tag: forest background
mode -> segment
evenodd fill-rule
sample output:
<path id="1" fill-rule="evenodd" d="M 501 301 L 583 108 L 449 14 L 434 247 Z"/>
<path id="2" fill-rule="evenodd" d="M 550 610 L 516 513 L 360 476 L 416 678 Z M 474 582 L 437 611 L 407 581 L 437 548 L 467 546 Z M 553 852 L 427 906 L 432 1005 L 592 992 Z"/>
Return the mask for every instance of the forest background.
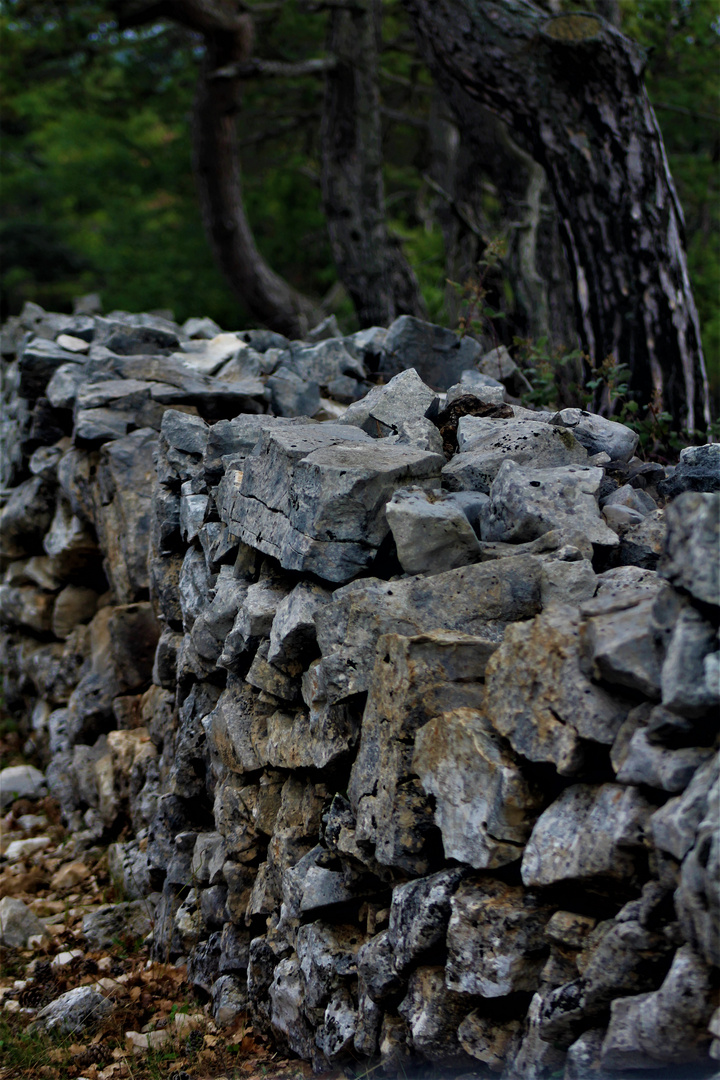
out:
<path id="1" fill-rule="evenodd" d="M 239 304 L 215 264 L 203 230 L 192 171 L 190 128 L 193 96 L 203 52 L 202 38 L 168 21 L 120 32 L 100 2 L 35 3 L 30 0 L 4 0 L 0 5 L 2 115 L 2 223 L 0 227 L 0 306 L 3 319 L 32 300 L 51 310 L 71 311 L 74 296 L 99 291 L 105 311 L 170 309 L 177 320 L 208 314 L 227 330 L 257 323 Z M 430 320 L 456 328 L 464 310 L 458 290 L 447 282 L 484 274 L 494 312 L 493 331 L 506 343 L 529 335 L 550 356 L 576 348 L 566 271 L 558 264 L 551 195 L 542 190 L 537 269 L 546 273 L 552 313 L 543 327 L 532 317 L 512 260 L 513 242 L 524 228 L 522 194 L 508 197 L 523 159 L 510 153 L 501 127 L 489 119 L 487 160 L 472 161 L 472 191 L 446 191 L 436 125 L 446 120 L 399 0 L 384 0 L 381 81 L 387 219 L 419 281 Z M 715 417 L 720 410 L 720 18 L 714 0 L 629 0 L 611 5 L 622 30 L 649 51 L 646 84 L 660 124 L 674 181 L 685 213 L 689 271 L 700 318 Z M 321 204 L 320 179 L 322 76 L 247 79 L 239 118 L 245 206 L 259 249 L 276 272 L 336 315 L 344 332 L 356 328 L 353 305 L 337 282 Z M 255 56 L 287 63 L 325 55 L 327 12 L 321 3 L 258 0 L 245 6 L 255 15 Z M 489 268 L 472 269 L 483 248 L 482 236 L 507 254 Z M 547 0 L 548 13 L 576 9 L 578 4 Z M 448 217 L 454 219 L 455 250 L 448 251 Z"/>

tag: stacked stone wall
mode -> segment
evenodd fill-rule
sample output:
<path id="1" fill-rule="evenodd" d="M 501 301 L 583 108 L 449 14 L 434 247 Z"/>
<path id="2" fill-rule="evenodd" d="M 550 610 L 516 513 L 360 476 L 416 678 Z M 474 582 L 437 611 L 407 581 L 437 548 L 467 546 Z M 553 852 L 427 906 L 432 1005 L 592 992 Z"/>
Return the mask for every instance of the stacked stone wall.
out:
<path id="1" fill-rule="evenodd" d="M 6 696 L 78 842 L 110 844 L 110 866 L 129 903 L 148 898 L 154 909 L 153 948 L 158 959 L 187 960 L 188 978 L 222 1024 L 248 1009 L 256 1025 L 317 1068 L 354 1062 L 393 1075 L 445 1069 L 522 1078 L 599 1076 L 681 1065 L 708 1076 L 720 1056 L 720 768 L 718 755 L 720 446 L 688 447 L 674 467 L 641 461 L 630 429 L 581 410 L 546 412 L 522 407 L 524 379 L 504 349 L 483 356 L 479 344 L 409 318 L 343 338 L 330 324 L 304 344 L 261 330 L 228 335 L 206 319 L 180 326 L 154 315 L 61 316 L 30 305 L 2 331 L 4 424 L 0 610 Z"/>

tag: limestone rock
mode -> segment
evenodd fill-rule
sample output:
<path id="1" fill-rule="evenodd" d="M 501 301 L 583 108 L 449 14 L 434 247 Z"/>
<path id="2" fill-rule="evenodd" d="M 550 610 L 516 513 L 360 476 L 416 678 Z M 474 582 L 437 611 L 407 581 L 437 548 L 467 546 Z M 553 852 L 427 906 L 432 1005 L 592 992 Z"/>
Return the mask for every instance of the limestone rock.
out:
<path id="1" fill-rule="evenodd" d="M 388 932 L 388 940 L 391 944 L 394 968 L 397 973 L 404 974 L 420 959 L 428 954 L 443 948 L 450 914 L 452 897 L 467 873 L 460 867 L 441 871 L 428 877 L 417 879 L 395 887 L 393 891 Z"/>
<path id="2" fill-rule="evenodd" d="M 709 443 L 703 446 L 687 447 L 680 452 L 680 460 L 671 477 L 661 480 L 658 486 L 658 493 L 665 498 L 672 499 L 684 492 L 720 492 L 720 450 L 717 443 Z"/>
<path id="3" fill-rule="evenodd" d="M 452 911 L 447 934 L 448 956 L 446 968 L 446 985 L 457 993 L 477 995 L 488 998 L 502 997 L 518 991 L 532 992 L 537 986 L 547 950 L 544 929 L 552 911 L 534 894 L 491 878 L 478 878 L 461 884 L 452 899 Z"/>
<path id="4" fill-rule="evenodd" d="M 145 427 L 102 448 L 98 473 L 98 489 L 100 493 L 100 505 L 96 508 L 95 521 L 99 541 L 105 555 L 109 576 L 118 600 L 122 603 L 129 603 L 145 595 L 149 585 L 147 565 L 151 514 L 151 488 L 155 471 L 154 454 L 157 445 L 155 432 Z"/>
<path id="5" fill-rule="evenodd" d="M 532 617 L 540 607 L 540 561 L 525 556 L 456 569 L 432 576 L 385 582 L 370 578 L 354 582 L 334 592 L 332 600 L 317 613 L 316 620 L 319 647 L 322 653 L 322 674 L 328 701 L 332 703 L 368 688 L 378 639 L 382 633 L 399 633 L 411 636 L 437 630 L 459 631 L 477 637 L 476 645 L 487 659 L 500 642 L 507 622 Z"/>
<path id="6" fill-rule="evenodd" d="M 596 499 L 602 479 L 602 470 L 588 465 L 568 465 L 544 469 L 523 468 L 511 460 L 506 460 L 500 467 L 492 484 L 490 501 L 482 519 L 482 539 L 517 542 L 532 540 L 554 529 L 583 533 L 592 543 L 612 547 L 618 544 L 617 535 L 608 528 L 601 517 Z"/>
<path id="7" fill-rule="evenodd" d="M 44 925 L 33 912 L 20 900 L 10 896 L 4 896 L 0 901 L 0 942 L 7 948 L 26 949 L 31 937 L 44 935 L 46 931 Z"/>
<path id="8" fill-rule="evenodd" d="M 666 552 L 660 564 L 659 572 L 677 587 L 687 591 L 699 601 L 720 607 L 720 562 L 717 558 L 717 552 L 720 545 L 720 493 L 708 494 L 684 492 L 666 508 L 667 531 Z"/>
<path id="9" fill-rule="evenodd" d="M 276 609 L 270 629 L 270 648 L 267 656 L 270 663 L 283 665 L 306 659 L 316 647 L 315 615 L 330 598 L 330 592 L 314 582 L 300 582 L 281 600 Z"/>
<path id="10" fill-rule="evenodd" d="M 527 783 L 510 748 L 498 734 L 481 709 L 459 708 L 434 718 L 416 733 L 413 767 L 426 792 L 435 798 L 435 821 L 441 831 L 445 856 L 479 869 L 496 867 L 515 861 L 530 833 L 535 815 L 542 805 L 542 795 Z"/>
<path id="11" fill-rule="evenodd" d="M 514 750 L 533 761 L 551 761 L 562 775 L 572 775 L 581 765 L 584 755 L 583 739 L 611 744 L 626 714 L 624 702 L 591 682 L 583 672 L 580 649 L 579 622 L 576 609 L 557 605 L 533 620 L 508 627 L 502 645 L 487 663 L 485 711 L 498 732 L 509 740 Z M 508 681 L 507 673 L 512 671 L 512 679 Z"/>
<path id="12" fill-rule="evenodd" d="M 438 573 L 479 561 L 480 547 L 474 531 L 462 509 L 453 501 L 423 489 L 409 488 L 396 492 L 386 508 L 387 519 L 392 531 L 401 565 L 407 574 Z"/>
<path id="13" fill-rule="evenodd" d="M 34 1022 L 35 1027 L 60 1035 L 79 1034 L 98 1023 L 115 1009 L 115 1004 L 90 986 L 80 986 L 68 991 L 40 1010 Z"/>
<path id="14" fill-rule="evenodd" d="M 639 437 L 636 432 L 624 425 L 578 408 L 566 408 L 554 415 L 550 422 L 565 429 L 570 429 L 575 437 L 586 449 L 590 455 L 606 452 L 611 460 L 620 461 L 629 461 L 637 448 Z"/>
<path id="15" fill-rule="evenodd" d="M 357 816 L 356 838 L 361 847 L 374 849 L 374 856 L 381 865 L 396 866 L 415 874 L 426 873 L 429 867 L 428 844 L 435 828 L 430 804 L 417 778 L 413 764 L 413 740 L 418 728 L 450 705 L 457 707 L 479 705 L 483 689 L 478 682 L 484 668 L 484 655 L 471 637 L 463 635 L 437 634 L 410 638 L 389 634 L 380 639 L 367 703 L 364 714 L 358 755 L 352 767 L 348 791 L 351 804 Z"/>
<path id="16" fill-rule="evenodd" d="M 401 428 L 408 420 L 425 418 L 437 411 L 438 397 L 422 380 L 415 369 L 411 367 L 394 376 L 387 384 L 375 387 L 360 400 L 349 406 L 342 418 L 341 423 L 359 427 L 375 439 L 399 433 Z"/>
<path id="17" fill-rule="evenodd" d="M 465 1062 L 466 1058 L 458 1039 L 457 1029 L 464 1016 L 466 1007 L 461 996 L 447 990 L 442 967 L 423 966 L 416 969 L 410 977 L 406 996 L 397 1008 L 407 1023 L 410 1042 L 414 1050 L 427 1060 L 436 1062 L 447 1068 Z"/>
<path id="18" fill-rule="evenodd" d="M 16 798 L 24 798 L 35 799 L 40 797 L 44 789 L 45 779 L 43 773 L 32 765 L 5 766 L 0 772 L 0 808 L 4 808 L 12 803 Z"/>
<path id="19" fill-rule="evenodd" d="M 421 379 L 431 387 L 443 391 L 460 380 L 464 370 L 473 368 L 482 351 L 480 345 L 470 337 L 460 338 L 450 330 L 424 322 L 411 316 L 403 315 L 396 319 L 389 328 L 383 349 L 379 370 L 385 374 L 395 375 L 408 368 L 414 368 Z"/>
<path id="20" fill-rule="evenodd" d="M 707 1026 L 715 1006 L 715 996 L 709 971 L 690 946 L 686 945 L 677 951 L 671 967 L 661 987 L 653 993 L 613 1001 L 610 1024 L 602 1046 L 601 1060 L 604 1069 L 645 1069 L 657 1066 L 684 1065 L 706 1060 L 710 1037 Z"/>
<path id="21" fill-rule="evenodd" d="M 716 754 L 695 772 L 690 782 L 682 794 L 667 801 L 650 819 L 650 830 L 655 846 L 673 855 L 678 861 L 682 861 L 693 846 L 701 821 L 711 817 L 711 808 L 720 796 L 720 755 Z"/>
<path id="22" fill-rule="evenodd" d="M 587 460 L 587 453 L 568 431 L 538 421 L 494 419 L 470 416 L 463 416 L 458 425 L 458 445 L 460 451 L 443 470 L 443 480 L 451 490 L 475 490 L 489 494 L 492 485 L 504 461 L 508 460 L 529 468 L 551 468 L 576 464 L 584 464 Z"/>
<path id="23" fill-rule="evenodd" d="M 245 465 L 240 492 L 234 502 L 229 523 L 243 541 L 277 558 L 285 569 L 310 571 L 330 581 L 346 581 L 367 566 L 389 531 L 383 507 L 395 490 L 412 482 L 435 487 L 443 460 L 437 455 L 396 445 L 379 444 L 354 427 L 328 424 L 297 430 L 297 434 L 279 432 L 265 435 Z"/>
<path id="24" fill-rule="evenodd" d="M 115 938 L 135 940 L 139 937 L 146 937 L 153 928 L 153 906 L 146 900 L 136 900 L 117 904 L 107 904 L 84 917 L 82 931 L 91 948 L 96 949 L 105 949 L 112 945 Z"/>
<path id="25" fill-rule="evenodd" d="M 463 1020 L 458 1029 L 458 1038 L 461 1046 L 470 1057 L 482 1063 L 493 1073 L 501 1073 L 506 1061 L 512 1060 L 519 1045 L 522 1026 L 520 1020 L 510 1020 L 500 1023 L 497 1018 L 484 1016 L 481 1009 L 471 1011 Z"/>
<path id="26" fill-rule="evenodd" d="M 598 882 L 630 880 L 636 872 L 638 855 L 642 848 L 652 807 L 636 788 L 612 784 L 595 785 L 577 784 L 568 788 L 538 819 L 524 853 L 522 861 L 522 879 L 526 886 L 548 885 L 564 881 Z"/>

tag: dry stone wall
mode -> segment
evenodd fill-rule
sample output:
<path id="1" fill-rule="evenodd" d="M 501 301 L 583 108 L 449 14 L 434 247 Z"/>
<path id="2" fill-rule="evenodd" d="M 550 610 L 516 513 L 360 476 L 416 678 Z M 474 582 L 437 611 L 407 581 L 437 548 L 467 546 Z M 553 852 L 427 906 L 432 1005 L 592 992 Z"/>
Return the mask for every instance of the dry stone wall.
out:
<path id="1" fill-rule="evenodd" d="M 379 1066 L 386 1076 L 445 1070 L 520 1078 L 608 1076 L 680 1066 L 709 1076 L 720 1057 L 720 768 L 718 756 L 720 446 L 688 447 L 675 467 L 641 462 L 632 430 L 575 408 L 553 413 L 525 409 L 513 395 L 524 382 L 504 349 L 483 356 L 477 343 L 409 318 L 343 338 L 328 324 L 304 344 L 261 330 L 228 335 L 206 319 L 178 325 L 154 315 L 62 316 L 29 306 L 3 329 L 4 472 L 0 529 L 2 648 L 8 706 L 23 717 L 29 745 L 79 842 L 110 843 L 110 863 L 128 902 L 88 918 L 88 940 L 153 903 L 156 956 L 188 960 L 188 977 L 222 1024 L 245 1010 L 284 1047 L 322 1068 L 329 1062 Z"/>

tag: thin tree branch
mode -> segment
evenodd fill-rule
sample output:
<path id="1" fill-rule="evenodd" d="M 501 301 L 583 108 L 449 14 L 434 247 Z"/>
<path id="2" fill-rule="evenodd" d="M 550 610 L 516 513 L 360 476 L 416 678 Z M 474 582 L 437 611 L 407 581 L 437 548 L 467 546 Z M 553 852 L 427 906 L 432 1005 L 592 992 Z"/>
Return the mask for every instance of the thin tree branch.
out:
<path id="1" fill-rule="evenodd" d="M 484 248 L 486 245 L 486 241 L 482 233 L 475 224 L 467 213 L 456 201 L 452 195 L 448 192 L 427 173 L 423 173 L 423 179 L 433 191 L 441 197 L 450 207 L 459 219 L 482 243 Z"/>
<path id="2" fill-rule="evenodd" d="M 685 107 L 674 105 L 664 102 L 652 101 L 654 110 L 660 109 L 673 112 L 693 118 L 708 120 L 715 123 L 720 123 L 720 114 L 714 114 L 692 110 Z"/>
<path id="3" fill-rule="evenodd" d="M 293 78 L 314 75 L 321 75 L 337 66 L 337 61 L 335 57 L 328 56 L 294 63 L 278 61 L 254 59 L 227 65 L 214 71 L 208 76 L 210 80 L 259 77 L 264 78 L 270 77 Z"/>

